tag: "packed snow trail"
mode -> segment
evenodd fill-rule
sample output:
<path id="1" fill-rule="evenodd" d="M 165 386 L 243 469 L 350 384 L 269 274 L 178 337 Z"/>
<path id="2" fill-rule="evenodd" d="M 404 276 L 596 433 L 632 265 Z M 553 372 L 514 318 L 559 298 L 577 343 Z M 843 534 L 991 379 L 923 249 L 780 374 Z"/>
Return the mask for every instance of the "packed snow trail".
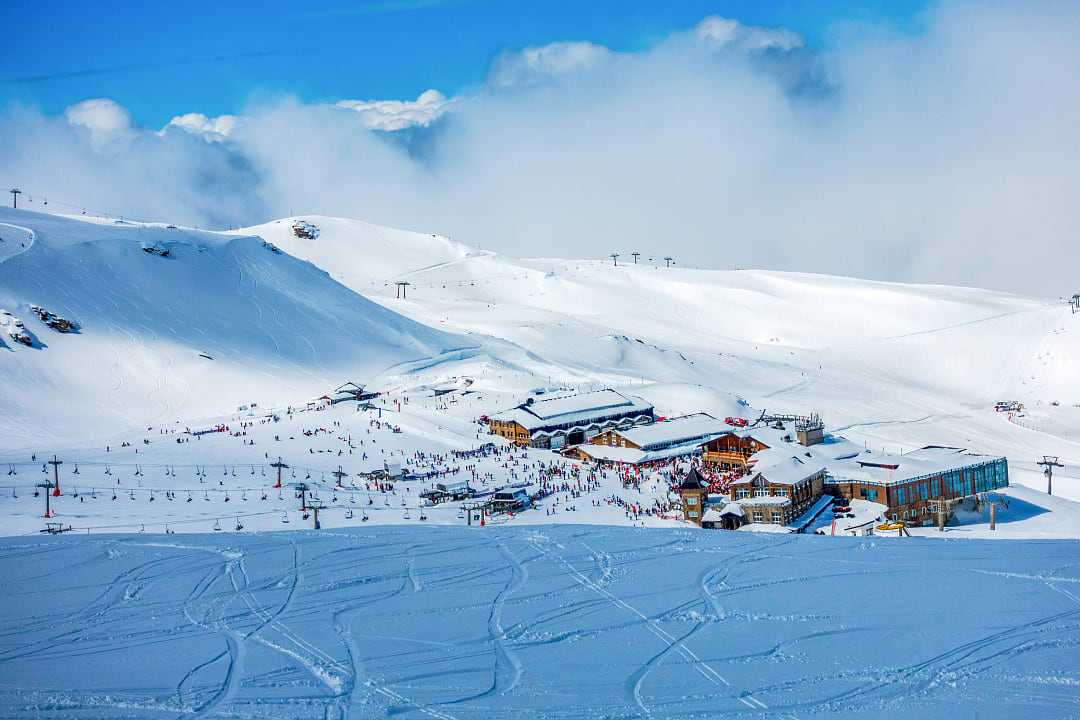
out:
<path id="1" fill-rule="evenodd" d="M 945 542 L 914 538 L 904 542 L 563 525 L 501 528 L 391 527 L 292 533 L 221 533 L 183 536 L 64 536 L 5 539 L 1 545 L 0 716 L 58 718 L 278 718 L 397 717 L 447 720 L 607 717 L 917 717 L 1060 718 L 1075 716 L 1080 620 L 1078 542 Z"/>

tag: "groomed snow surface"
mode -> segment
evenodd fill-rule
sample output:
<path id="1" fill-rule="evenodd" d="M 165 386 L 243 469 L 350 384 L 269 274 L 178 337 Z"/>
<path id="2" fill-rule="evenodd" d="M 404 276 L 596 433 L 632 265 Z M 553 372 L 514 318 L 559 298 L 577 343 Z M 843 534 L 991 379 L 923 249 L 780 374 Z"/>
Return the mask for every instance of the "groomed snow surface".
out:
<path id="1" fill-rule="evenodd" d="M 0 713 L 7 717 L 102 718 L 594 718 L 833 717 L 837 718 L 1076 717 L 1079 680 L 1076 661 L 1080 639 L 1080 558 L 1076 542 L 936 542 L 918 538 L 905 542 L 562 525 L 540 528 L 411 528 L 233 535 L 9 538 L 1 544 Z"/>

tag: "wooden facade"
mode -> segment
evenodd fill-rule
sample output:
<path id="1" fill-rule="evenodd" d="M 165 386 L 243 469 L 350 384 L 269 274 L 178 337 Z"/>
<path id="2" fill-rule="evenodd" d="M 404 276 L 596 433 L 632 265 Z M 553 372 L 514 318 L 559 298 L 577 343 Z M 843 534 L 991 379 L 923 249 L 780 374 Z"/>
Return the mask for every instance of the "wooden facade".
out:
<path id="1" fill-rule="evenodd" d="M 705 510 L 704 503 L 708 492 L 709 484 L 700 476 L 695 468 L 691 468 L 687 476 L 680 485 L 678 490 L 682 503 L 683 520 L 701 526 L 703 514 Z"/>
<path id="2" fill-rule="evenodd" d="M 624 437 L 618 429 L 608 429 L 588 440 L 589 444 L 635 449 L 641 449 L 640 446 L 629 440 Z"/>
<path id="3" fill-rule="evenodd" d="M 488 425 L 491 433 L 502 437 L 515 445 L 526 446 L 530 444 L 530 434 L 528 430 L 519 423 L 512 421 L 502 421 L 494 419 L 488 419 Z"/>
<path id="4" fill-rule="evenodd" d="M 777 522 L 771 513 L 780 512 L 782 516 L 782 524 L 786 524 L 805 512 L 824 493 L 824 470 L 821 470 L 796 483 L 776 483 L 768 480 L 766 474 L 760 473 L 745 477 L 731 484 L 731 496 L 736 501 L 758 498 L 787 498 L 790 502 L 783 508 L 770 506 L 762 509 L 764 519 L 755 518 L 756 507 L 749 506 L 745 508 L 749 518 L 756 522 Z"/>
<path id="5" fill-rule="evenodd" d="M 705 462 L 722 470 L 747 470 L 749 466 L 749 460 L 752 455 L 769 447 L 763 443 L 751 437 L 744 437 L 732 433 L 714 439 L 703 445 L 703 458 Z"/>

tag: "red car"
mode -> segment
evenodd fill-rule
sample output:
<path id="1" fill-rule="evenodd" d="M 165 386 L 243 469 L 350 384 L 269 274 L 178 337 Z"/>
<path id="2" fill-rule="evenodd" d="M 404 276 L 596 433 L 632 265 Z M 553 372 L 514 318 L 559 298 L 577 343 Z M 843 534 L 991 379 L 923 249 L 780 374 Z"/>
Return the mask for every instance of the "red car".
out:
<path id="1" fill-rule="evenodd" d="M 746 419 L 739 417 L 732 417 L 730 416 L 725 418 L 725 422 L 729 425 L 737 427 L 745 427 L 748 425 L 748 421 Z"/>

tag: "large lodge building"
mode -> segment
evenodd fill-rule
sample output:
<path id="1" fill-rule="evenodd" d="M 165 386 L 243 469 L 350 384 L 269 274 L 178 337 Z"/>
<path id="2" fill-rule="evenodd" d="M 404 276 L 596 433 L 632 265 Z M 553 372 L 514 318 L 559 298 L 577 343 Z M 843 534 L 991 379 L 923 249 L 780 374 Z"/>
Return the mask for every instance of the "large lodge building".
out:
<path id="1" fill-rule="evenodd" d="M 557 450 L 585 461 L 633 465 L 693 457 L 704 467 L 734 477 L 725 490 L 727 497 L 714 497 L 707 492 L 697 471 L 682 489 L 684 520 L 711 527 L 735 527 L 750 523 L 787 525 L 815 507 L 824 495 L 879 503 L 886 518 L 911 525 L 932 524 L 936 510 L 961 498 L 1008 487 L 1007 459 L 950 447 L 930 446 L 900 455 L 881 453 L 855 445 L 843 437 L 827 434 L 817 416 L 757 423 L 752 427 L 734 428 L 702 412 L 656 423 L 652 406 L 643 400 L 610 390 L 535 400 L 489 418 L 489 429 L 515 444 Z"/>
<path id="2" fill-rule="evenodd" d="M 628 429 L 636 425 L 648 425 L 654 422 L 654 410 L 652 405 L 639 398 L 624 395 L 610 389 L 595 392 L 541 399 L 531 398 L 521 405 L 493 416 L 488 421 L 491 432 L 515 444 L 548 449 L 559 449 L 569 445 L 577 445 L 590 440 L 604 431 L 615 428 Z"/>

